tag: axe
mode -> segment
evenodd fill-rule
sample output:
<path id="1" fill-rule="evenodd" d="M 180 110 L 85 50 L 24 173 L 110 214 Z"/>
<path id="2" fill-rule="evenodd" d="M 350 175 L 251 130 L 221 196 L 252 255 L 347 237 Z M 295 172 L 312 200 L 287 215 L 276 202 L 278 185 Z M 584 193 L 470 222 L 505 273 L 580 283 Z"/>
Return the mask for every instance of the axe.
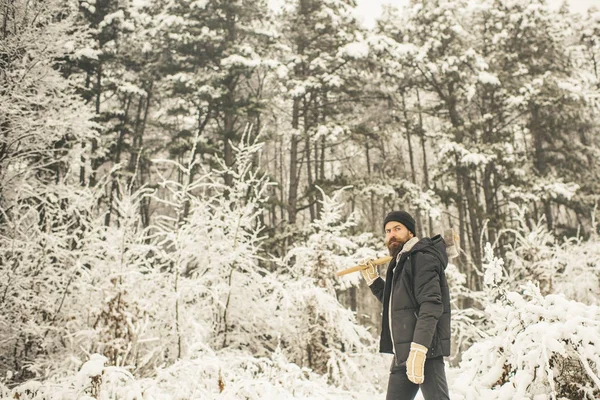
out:
<path id="1" fill-rule="evenodd" d="M 339 271 L 335 274 L 338 276 L 342 276 L 351 273 L 369 268 L 369 266 L 365 264 L 361 264 L 342 270 Z M 377 265 L 385 264 L 386 263 L 392 260 L 392 256 L 385 256 L 387 257 L 382 257 L 377 259 L 371 260 L 370 260 L 372 264 Z"/>

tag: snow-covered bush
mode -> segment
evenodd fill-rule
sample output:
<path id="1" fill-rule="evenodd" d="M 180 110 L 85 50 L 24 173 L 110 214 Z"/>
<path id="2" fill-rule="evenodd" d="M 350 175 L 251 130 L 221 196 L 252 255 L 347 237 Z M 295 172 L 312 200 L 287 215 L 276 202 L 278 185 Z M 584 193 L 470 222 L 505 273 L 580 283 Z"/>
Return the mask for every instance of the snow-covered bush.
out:
<path id="1" fill-rule="evenodd" d="M 274 399 L 358 399 L 369 393 L 365 390 L 353 393 L 328 385 L 326 377 L 315 373 L 308 368 L 289 362 L 278 347 L 272 354 L 266 357 L 253 357 L 242 351 L 225 350 L 201 354 L 190 360 L 182 360 L 163 370 L 158 371 L 156 379 L 143 381 L 144 392 L 149 398 L 160 399 L 186 399 L 190 398 L 209 399 L 217 398 L 230 400 L 243 399 L 253 400 Z"/>
<path id="2" fill-rule="evenodd" d="M 357 284 L 361 278 L 358 273 L 340 279 L 336 277 L 335 272 L 356 264 L 362 258 L 375 255 L 373 251 L 362 247 L 358 244 L 365 241 L 365 237 L 353 238 L 349 235 L 349 229 L 357 224 L 353 216 L 345 217 L 343 211 L 344 206 L 340 199 L 345 190 L 341 189 L 331 196 L 322 193 L 322 211 L 320 217 L 311 224 L 306 233 L 307 238 L 305 242 L 300 241 L 291 249 L 286 258 L 289 268 L 290 279 L 283 280 L 280 292 L 281 298 L 277 313 L 284 323 L 279 328 L 285 342 L 282 346 L 284 352 L 296 363 L 308 366 L 317 372 L 328 375 L 330 382 L 350 388 L 370 386 L 359 378 L 363 372 L 359 364 L 367 359 L 375 363 L 380 363 L 373 335 L 365 328 L 357 324 L 354 313 L 341 305 L 337 299 L 336 290 L 341 290 Z"/>
<path id="3" fill-rule="evenodd" d="M 0 399 L 36 400 L 36 399 L 59 400 L 76 399 L 83 400 L 121 398 L 129 399 L 142 398 L 142 392 L 139 385 L 131 373 L 125 368 L 106 365 L 109 360 L 100 354 L 92 354 L 89 360 L 85 362 L 77 373 L 62 377 L 56 376 L 43 382 L 32 380 L 26 382 L 10 390 L 0 387 Z"/>
<path id="4" fill-rule="evenodd" d="M 34 400 L 38 399 L 55 400 L 130 399 L 161 400 L 212 399 L 232 400 L 295 399 L 351 400 L 372 398 L 374 393 L 364 386 L 352 391 L 345 390 L 327 384 L 327 378 L 297 364 L 289 362 L 278 348 L 269 357 L 255 357 L 239 350 L 224 349 L 220 351 L 202 350 L 189 359 L 180 360 L 167 367 L 157 370 L 155 377 L 136 379 L 124 368 L 107 366 L 105 357 L 94 353 L 76 374 L 44 381 L 29 381 L 10 390 L 0 383 L 0 399 Z"/>
<path id="5" fill-rule="evenodd" d="M 158 253 L 153 268 L 164 272 L 160 293 L 145 293 L 155 315 L 158 341 L 155 345 L 163 347 L 165 361 L 171 363 L 204 348 L 220 349 L 225 348 L 243 349 L 256 356 L 265 356 L 276 347 L 276 335 L 273 331 L 271 317 L 276 303 L 273 298 L 275 280 L 271 273 L 260 265 L 262 240 L 260 219 L 261 207 L 269 182 L 253 166 L 254 157 L 261 147 L 259 143 L 243 143 L 234 148 L 236 163 L 227 169 L 222 161 L 220 171 L 203 171 L 198 160 L 190 159 L 185 165 L 167 160 L 155 160 L 159 173 L 161 168 L 168 171 L 171 166 L 178 170 L 181 179 L 163 179 L 161 189 L 152 194 L 153 201 L 161 206 L 161 215 L 156 217 L 146 233 L 146 239 L 154 244 Z M 224 175 L 230 175 L 231 186 L 223 184 Z"/>
<path id="6" fill-rule="evenodd" d="M 0 255 L 2 271 L 9 278 L 0 284 L 0 302 L 3 306 L 0 324 L 1 349 L 0 368 L 2 375 L 9 371 L 13 383 L 29 378 L 68 374 L 80 366 L 86 354 L 103 353 L 111 366 L 128 366 L 138 375 L 152 373 L 156 366 L 183 357 L 188 350 L 205 346 L 247 348 L 250 354 L 265 355 L 276 346 L 276 334 L 272 332 L 270 319 L 276 303 L 272 300 L 274 278 L 259 266 L 260 231 L 258 202 L 267 183 L 251 169 L 253 155 L 260 147 L 249 145 L 238 149 L 237 162 L 233 169 L 203 174 L 192 180 L 190 172 L 196 165 L 176 166 L 188 173 L 186 184 L 165 180 L 163 192 L 142 189 L 131 194 L 122 188 L 120 198 L 114 200 L 113 211 L 119 215 L 118 225 L 104 226 L 102 214 L 98 213 L 96 193 L 88 189 L 75 190 L 69 185 L 46 186 L 44 191 L 30 185 L 23 185 L 15 196 L 15 204 L 4 215 L 6 221 L 0 237 Z M 163 213 L 145 230 L 141 224 L 139 208 L 142 201 L 150 196 L 164 207 Z M 233 175 L 233 187 L 226 187 L 220 183 L 224 172 Z"/>
<path id="7" fill-rule="evenodd" d="M 504 230 L 503 235 L 508 235 L 512 238 L 511 243 L 505 250 L 506 269 L 505 282 L 506 287 L 515 290 L 521 285 L 524 280 L 533 280 L 539 283 L 540 289 L 543 294 L 554 293 L 563 293 L 570 299 L 584 302 L 588 304 L 599 304 L 600 294 L 600 246 L 596 245 L 600 241 L 597 235 L 593 235 L 590 239 L 585 241 L 580 238 L 574 237 L 560 239 L 550 232 L 543 218 L 537 221 L 527 221 L 524 208 L 513 207 L 513 219 L 516 224 L 516 228 Z"/>
<path id="8" fill-rule="evenodd" d="M 452 321 L 451 325 L 452 333 L 452 353 L 449 358 L 453 366 L 461 360 L 462 352 L 486 335 L 481 328 L 481 323 L 485 318 L 484 312 L 481 308 L 485 301 L 481 292 L 477 292 L 468 288 L 466 275 L 460 272 L 455 264 L 449 263 L 445 271 L 450 292 L 450 298 L 452 310 Z M 465 307 L 464 302 L 469 302 L 469 306 Z"/>
<path id="9" fill-rule="evenodd" d="M 352 237 L 350 230 L 358 224 L 355 215 L 345 216 L 342 198 L 346 187 L 335 192 L 331 197 L 321 191 L 322 198 L 320 202 L 322 206 L 320 217 L 311 223 L 302 235 L 307 238 L 303 241 L 299 241 L 287 254 L 286 261 L 292 262 L 291 273 L 296 277 L 311 277 L 319 287 L 325 288 L 332 292 L 338 289 L 345 289 L 360 282 L 360 274 L 347 275 L 339 279 L 335 273 L 346 266 L 354 266 L 359 259 L 376 256 L 376 252 L 360 245 L 371 237 L 371 234 L 365 234 L 358 237 Z"/>
<path id="10" fill-rule="evenodd" d="M 155 294 L 163 279 L 156 276 L 152 266 L 152 246 L 145 242 L 139 225 L 138 206 L 143 193 L 126 194 L 114 205 L 121 218 L 119 227 L 106 227 L 103 223 L 103 215 L 96 215 L 97 199 L 93 191 L 84 188 L 77 190 L 67 185 L 46 186 L 43 192 L 25 184 L 18 192 L 15 205 L 6 215 L 9 222 L 0 236 L 0 257 L 7 262 L 2 265 L 12 267 L 6 271 L 7 280 L 1 284 L 3 309 L 0 319 L 0 333 L 5 357 L 2 373 L 9 371 L 15 382 L 28 377 L 68 373 L 79 366 L 86 354 L 99 353 L 105 354 L 113 365 L 134 365 L 138 370 L 153 365 L 154 340 L 149 337 L 149 326 L 153 321 L 152 310 L 144 291 Z M 15 362 L 9 357 L 17 357 L 20 362 Z"/>
<path id="11" fill-rule="evenodd" d="M 462 395 L 466 399 L 536 399 L 541 398 L 592 399 L 600 397 L 600 308 L 567 299 L 563 294 L 542 295 L 538 286 L 531 282 L 521 285 L 518 292 L 506 289 L 511 281 L 507 282 L 502 260 L 493 256 L 490 245 L 486 248 L 485 291 L 490 302 L 485 311 L 488 323 L 485 329 L 486 337 L 472 346 L 463 356 L 459 374 L 455 380 L 453 388 L 455 395 Z"/>
<path id="12" fill-rule="evenodd" d="M 568 298 L 588 304 L 600 305 L 600 249 L 598 236 L 594 236 L 589 240 L 583 240 L 574 238 L 570 240 L 566 240 L 557 253 L 554 260 L 558 267 L 558 272 L 554 279 L 553 290 L 556 293 L 562 293 Z"/>
<path id="13" fill-rule="evenodd" d="M 4 376 L 8 371 L 16 380 L 34 376 L 36 372 L 48 368 L 46 356 L 55 352 L 61 338 L 65 333 L 65 312 L 70 303 L 68 296 L 77 277 L 84 273 L 87 266 L 81 259 L 79 240 L 91 225 L 85 209 L 90 206 L 88 192 L 83 190 L 74 196 L 69 187 L 61 185 L 42 187 L 34 184 L 23 184 L 13 195 L 13 201 L 8 209 L 2 210 L 5 222 L 0 229 L 0 266 L 3 278 L 0 284 L 0 303 L 3 311 L 0 316 L 0 355 L 0 371 Z M 35 364 L 34 359 L 42 362 Z"/>

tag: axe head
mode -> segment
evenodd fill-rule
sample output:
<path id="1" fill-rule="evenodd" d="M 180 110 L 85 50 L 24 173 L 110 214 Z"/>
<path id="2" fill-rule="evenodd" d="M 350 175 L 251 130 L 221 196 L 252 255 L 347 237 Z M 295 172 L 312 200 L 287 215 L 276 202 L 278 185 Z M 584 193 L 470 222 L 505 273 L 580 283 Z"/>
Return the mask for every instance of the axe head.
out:
<path id="1" fill-rule="evenodd" d="M 444 229 L 443 236 L 444 241 L 446 244 L 446 249 L 449 260 L 450 259 L 458 257 L 460 249 L 459 244 L 459 237 L 456 231 L 452 228 Z"/>

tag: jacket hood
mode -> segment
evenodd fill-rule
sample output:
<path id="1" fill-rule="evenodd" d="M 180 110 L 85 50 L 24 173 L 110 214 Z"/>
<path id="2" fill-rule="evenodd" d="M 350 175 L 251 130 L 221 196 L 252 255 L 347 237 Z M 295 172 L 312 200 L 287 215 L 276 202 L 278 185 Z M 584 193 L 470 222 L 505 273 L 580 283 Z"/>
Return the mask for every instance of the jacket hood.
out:
<path id="1" fill-rule="evenodd" d="M 441 234 L 440 236 L 439 234 L 431 238 L 424 238 L 418 241 L 413 247 L 410 251 L 410 253 L 414 253 L 425 249 L 432 250 L 438 254 L 441 261 L 443 261 L 443 268 L 446 269 L 448 262 L 448 256 L 446 250 L 446 244 L 443 239 Z"/>

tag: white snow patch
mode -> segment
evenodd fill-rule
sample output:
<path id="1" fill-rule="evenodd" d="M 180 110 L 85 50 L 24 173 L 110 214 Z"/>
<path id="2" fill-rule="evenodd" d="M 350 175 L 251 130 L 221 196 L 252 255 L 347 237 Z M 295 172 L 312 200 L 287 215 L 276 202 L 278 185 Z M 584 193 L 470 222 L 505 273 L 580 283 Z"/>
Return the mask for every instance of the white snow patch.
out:
<path id="1" fill-rule="evenodd" d="M 98 26 L 99 30 L 117 21 L 121 21 L 125 19 L 125 15 L 123 10 L 118 10 L 118 11 L 106 15 L 102 21 Z"/>
<path id="2" fill-rule="evenodd" d="M 239 67 L 254 68 L 260 65 L 260 60 L 244 57 L 238 54 L 235 54 L 225 58 L 221 62 L 222 67 Z"/>
<path id="3" fill-rule="evenodd" d="M 190 6 L 191 9 L 205 9 L 208 3 L 208 0 L 196 0 L 191 3 Z"/>
<path id="4" fill-rule="evenodd" d="M 468 153 L 470 154 L 465 154 L 461 159 L 461 163 L 467 165 L 485 165 L 492 161 L 495 157 L 479 153 Z"/>
<path id="5" fill-rule="evenodd" d="M 478 81 L 484 84 L 487 84 L 495 86 L 499 86 L 500 82 L 497 76 L 494 74 L 484 71 L 483 71 L 479 73 L 478 77 Z"/>
<path id="6" fill-rule="evenodd" d="M 102 54 L 102 51 L 87 47 L 85 48 L 79 49 L 73 54 L 72 58 L 75 59 L 86 58 L 94 60 L 98 60 L 100 55 Z"/>
<path id="7" fill-rule="evenodd" d="M 83 388 L 88 386 L 91 382 L 91 378 L 102 375 L 105 364 L 109 361 L 106 357 L 99 354 L 92 354 L 87 362 L 83 364 L 80 370 L 77 374 L 75 379 L 78 387 Z"/>
<path id="8" fill-rule="evenodd" d="M 369 47 L 367 43 L 363 42 L 354 42 L 346 45 L 339 50 L 339 56 L 345 56 L 356 59 L 359 59 L 367 57 L 369 53 Z"/>
<path id="9" fill-rule="evenodd" d="M 125 93 L 137 94 L 144 97 L 147 96 L 147 92 L 143 89 L 129 82 L 124 82 L 126 83 L 122 83 L 118 88 L 118 91 Z"/>

